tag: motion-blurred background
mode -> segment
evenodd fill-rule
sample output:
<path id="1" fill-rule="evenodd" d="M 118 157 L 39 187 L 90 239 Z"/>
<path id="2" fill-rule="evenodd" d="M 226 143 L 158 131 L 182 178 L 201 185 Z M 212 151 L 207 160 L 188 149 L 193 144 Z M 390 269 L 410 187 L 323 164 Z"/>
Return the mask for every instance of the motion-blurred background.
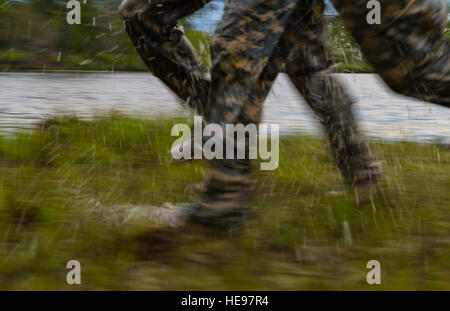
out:
<path id="1" fill-rule="evenodd" d="M 82 26 L 72 26 L 67 24 L 65 17 L 68 10 L 65 6 L 66 1 L 50 0 L 0 0 L 0 70 L 38 69 L 64 69 L 129 70 L 146 70 L 133 50 L 128 39 L 124 34 L 122 25 L 118 17 L 117 8 L 121 1 L 115 0 L 89 0 L 82 4 Z M 188 31 L 212 33 L 217 22 L 221 16 L 224 4 L 222 0 L 214 0 L 201 11 L 182 22 Z M 333 35 L 329 37 L 338 48 L 334 53 L 338 63 L 357 66 L 345 66 L 341 69 L 364 71 L 368 70 L 354 54 L 354 46 L 351 41 L 345 40 L 339 28 L 339 22 L 335 20 L 332 24 Z M 331 17 L 337 14 L 329 3 L 326 14 Z"/>
<path id="2" fill-rule="evenodd" d="M 264 107 L 264 122 L 279 123 L 282 135 L 280 143 L 280 167 L 272 172 L 255 172 L 255 195 L 251 205 L 258 217 L 240 232 L 228 236 L 196 229 L 177 231 L 155 220 L 151 213 L 162 204 L 189 201 L 192 185 L 203 181 L 207 166 L 201 161 L 182 166 L 173 164 L 168 152 L 175 137 L 170 136 L 172 125 L 192 121 L 192 114 L 143 65 L 125 33 L 117 11 L 120 0 L 81 0 L 81 25 L 67 25 L 65 0 L 0 0 L 0 289 L 65 289 L 250 290 L 423 289 L 450 289 L 450 152 L 450 115 L 448 109 L 393 94 L 371 71 L 358 47 L 346 32 L 332 7 L 328 7 L 329 44 L 336 61 L 333 69 L 357 101 L 355 110 L 375 154 L 384 164 L 384 179 L 380 190 L 362 203 L 358 194 L 341 188 L 342 181 L 331 160 L 318 123 L 285 75 L 280 75 Z M 216 0 L 194 15 L 182 21 L 188 36 L 207 64 L 209 60 L 209 39 L 223 10 L 223 1 Z M 381 261 L 382 285 L 375 287 L 366 284 L 367 262 L 374 259 Z M 82 284 L 74 287 L 66 283 L 66 263 L 74 259 L 81 263 Z"/>

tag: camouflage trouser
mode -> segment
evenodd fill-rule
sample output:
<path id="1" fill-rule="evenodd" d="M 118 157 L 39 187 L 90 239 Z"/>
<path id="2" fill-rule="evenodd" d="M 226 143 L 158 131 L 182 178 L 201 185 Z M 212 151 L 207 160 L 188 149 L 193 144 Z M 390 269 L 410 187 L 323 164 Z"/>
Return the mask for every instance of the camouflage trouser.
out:
<path id="1" fill-rule="evenodd" d="M 395 91 L 402 94 L 445 106 L 450 106 L 450 44 L 444 37 L 444 31 L 447 24 L 447 8 L 445 0 L 379 0 L 381 7 L 381 24 L 368 25 L 366 18 L 368 13 L 367 0 L 331 0 L 340 14 L 346 26 L 360 45 L 369 62 L 391 88 Z"/>
<path id="2" fill-rule="evenodd" d="M 140 56 L 149 69 L 171 89 L 177 95 L 201 115 L 205 114 L 207 105 L 210 85 L 209 70 L 205 67 L 189 41 L 184 34 L 183 27 L 178 24 L 178 19 L 188 16 L 205 5 L 209 0 L 123 0 L 119 10 L 127 32 Z"/>
<path id="3" fill-rule="evenodd" d="M 244 1 L 228 1 L 224 16 L 212 41 L 212 85 L 199 58 L 179 27 L 176 20 L 203 6 L 206 1 L 180 0 L 157 0 L 150 5 L 145 1 L 124 1 L 121 7 L 121 14 L 129 34 L 138 52 L 149 68 L 179 96 L 185 100 L 209 121 L 220 124 L 233 123 L 260 123 L 262 105 L 279 71 L 286 72 L 308 104 L 319 118 L 327 133 L 333 156 L 343 176 L 348 183 L 362 182 L 378 175 L 377 167 L 372 164 L 369 150 L 359 133 L 352 111 L 352 101 L 328 70 L 332 62 L 325 45 L 326 40 L 323 22 L 323 1 L 310 1 L 303 5 L 295 5 L 296 1 L 264 1 L 260 0 Z M 212 160 L 210 173 L 201 200 L 203 206 L 236 207 L 236 204 L 244 203 L 248 197 L 250 161 L 246 160 Z"/>
<path id="4" fill-rule="evenodd" d="M 219 24 L 211 44 L 212 58 L 212 86 L 210 92 L 210 108 L 206 117 L 208 122 L 221 124 L 236 123 L 246 124 L 259 122 L 261 106 L 269 91 L 278 72 L 282 70 L 286 72 L 308 104 L 319 118 L 326 131 L 334 158 L 345 180 L 350 184 L 362 182 L 378 177 L 378 167 L 373 164 L 366 143 L 362 141 L 352 110 L 352 101 L 337 81 L 330 74 L 328 69 L 332 62 L 326 47 L 326 39 L 323 22 L 323 2 L 314 0 L 306 1 L 284 0 L 248 0 L 246 1 L 228 1 L 222 20 Z M 242 180 L 247 177 L 248 167 L 243 160 L 216 160 L 211 163 L 212 168 L 207 185 L 219 185 L 226 183 L 235 184 L 242 188 Z M 222 195 L 216 186 L 211 189 L 207 187 L 208 201 L 216 202 L 231 195 Z"/>

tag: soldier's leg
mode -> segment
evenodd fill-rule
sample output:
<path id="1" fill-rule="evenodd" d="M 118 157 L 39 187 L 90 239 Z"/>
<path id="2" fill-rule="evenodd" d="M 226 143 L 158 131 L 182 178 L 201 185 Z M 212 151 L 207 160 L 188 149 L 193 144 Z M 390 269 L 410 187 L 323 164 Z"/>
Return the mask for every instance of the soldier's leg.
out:
<path id="1" fill-rule="evenodd" d="M 323 21 L 323 16 L 320 11 L 318 15 L 311 14 L 306 22 L 292 27 L 283 38 L 288 42 L 292 42 L 292 47 L 286 61 L 286 72 L 303 97 L 318 117 L 326 132 L 332 155 L 339 169 L 347 184 L 354 185 L 366 184 L 378 180 L 380 173 L 380 169 L 373 159 L 367 143 L 360 132 L 353 111 L 353 101 L 336 78 L 332 76 L 329 68 L 333 63 L 331 56 L 326 47 L 326 34 Z"/>
<path id="2" fill-rule="evenodd" d="M 119 10 L 127 32 L 140 56 L 149 69 L 174 92 L 190 106 L 197 110 L 200 115 L 206 111 L 210 84 L 209 73 L 202 63 L 200 58 L 184 34 L 183 27 L 177 24 L 177 20 L 188 15 L 201 8 L 211 0 L 155 0 L 151 1 L 145 0 L 123 0 Z"/>
<path id="3" fill-rule="evenodd" d="M 346 26 L 358 42 L 370 63 L 388 85 L 396 92 L 445 106 L 450 106 L 450 47 L 444 36 L 444 31 L 447 24 L 447 12 L 445 0 L 379 0 L 381 7 L 381 24 L 368 25 L 367 18 L 368 11 L 366 0 L 331 0 L 341 16 Z"/>
<path id="4" fill-rule="evenodd" d="M 251 123 L 258 124 L 261 116 L 261 106 L 269 91 L 274 79 L 268 79 L 264 73 L 268 65 L 272 54 L 283 32 L 290 15 L 296 4 L 297 0 L 255 0 L 239 1 L 228 1 L 223 18 L 219 24 L 211 44 L 212 56 L 212 83 L 210 97 L 210 110 L 206 117 L 207 124 L 212 123 L 222 125 L 225 133 L 226 124 L 238 124 L 247 125 Z M 203 190 L 195 208 L 191 214 L 191 220 L 211 224 L 216 220 L 227 219 L 245 212 L 245 208 L 249 200 L 251 187 L 250 174 L 250 159 L 220 159 L 210 161 L 210 171 Z M 246 150 L 248 152 L 248 139 L 245 140 Z"/>

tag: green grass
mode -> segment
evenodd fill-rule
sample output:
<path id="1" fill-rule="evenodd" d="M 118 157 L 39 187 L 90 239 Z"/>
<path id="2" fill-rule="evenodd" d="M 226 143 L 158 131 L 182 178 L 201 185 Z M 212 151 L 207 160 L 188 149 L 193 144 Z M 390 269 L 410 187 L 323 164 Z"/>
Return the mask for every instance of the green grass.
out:
<path id="1" fill-rule="evenodd" d="M 0 288 L 4 290 L 19 289 L 63 290 L 72 289 L 245 290 L 293 290 L 382 289 L 386 290 L 449 289 L 450 225 L 449 188 L 450 155 L 448 147 L 437 144 L 429 144 L 373 142 L 372 149 L 385 163 L 385 180 L 382 188 L 372 201 L 358 206 L 353 193 L 331 194 L 340 185 L 341 180 L 329 158 L 325 142 L 319 138 L 301 136 L 282 138 L 280 145 L 280 168 L 271 172 L 255 171 L 256 182 L 252 206 L 257 216 L 242 233 L 231 236 L 195 228 L 175 231 L 143 217 L 149 206 L 158 206 L 165 202 L 181 202 L 189 200 L 188 186 L 201 181 L 207 170 L 204 161 L 182 165 L 171 164 L 167 151 L 176 138 L 170 137 L 170 127 L 181 120 L 132 119 L 117 114 L 88 121 L 68 117 L 47 121 L 36 130 L 0 137 Z M 66 263 L 72 259 L 80 260 L 82 268 L 82 286 L 66 285 Z M 366 285 L 366 263 L 372 259 L 380 260 L 382 272 L 382 286 Z M 344 233 L 344 223 L 348 223 L 351 235 Z"/>

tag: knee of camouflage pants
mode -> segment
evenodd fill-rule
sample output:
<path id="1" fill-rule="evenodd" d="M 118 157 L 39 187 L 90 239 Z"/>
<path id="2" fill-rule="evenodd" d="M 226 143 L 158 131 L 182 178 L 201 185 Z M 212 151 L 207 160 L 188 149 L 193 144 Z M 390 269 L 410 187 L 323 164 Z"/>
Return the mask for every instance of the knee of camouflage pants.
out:
<path id="1" fill-rule="evenodd" d="M 142 13 L 148 10 L 150 6 L 149 1 L 141 0 L 123 0 L 120 5 L 119 7 L 119 11 L 120 15 L 123 19 L 127 18 L 131 18 L 133 17 L 137 14 Z"/>
<path id="2" fill-rule="evenodd" d="M 141 27 L 145 28 L 144 34 L 151 36 L 151 40 L 160 41 L 175 40 L 180 38 L 184 33 L 181 27 L 176 27 L 177 19 L 169 18 L 165 12 L 163 4 L 154 3 L 147 0 L 124 0 L 119 7 L 119 12 L 121 17 L 125 22 L 127 28 L 127 23 L 139 23 Z M 128 27 L 127 30 L 131 30 Z"/>
<path id="3" fill-rule="evenodd" d="M 155 12 L 162 23 L 169 24 L 176 23 L 178 19 L 188 16 L 201 8 L 212 0 L 123 0 L 119 8 L 120 13 L 123 18 L 130 18 L 137 13 L 142 13 L 151 10 Z"/>

